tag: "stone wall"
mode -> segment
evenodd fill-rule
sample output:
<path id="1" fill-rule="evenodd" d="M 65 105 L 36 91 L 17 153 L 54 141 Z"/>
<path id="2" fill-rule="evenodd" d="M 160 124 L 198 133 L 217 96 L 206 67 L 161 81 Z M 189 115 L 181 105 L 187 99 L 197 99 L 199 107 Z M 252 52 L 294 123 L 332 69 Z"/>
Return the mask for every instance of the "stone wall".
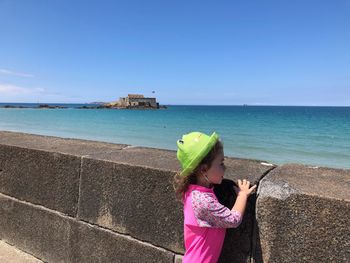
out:
<path id="1" fill-rule="evenodd" d="M 0 132 L 0 239 L 46 262 L 181 262 L 181 256 L 184 252 L 183 241 L 183 219 L 181 203 L 175 199 L 172 183 L 172 178 L 179 169 L 175 152 L 171 151 L 89 141 L 7 132 Z M 231 208 L 236 197 L 231 185 L 239 178 L 246 178 L 259 184 L 258 195 L 251 196 L 243 222 L 238 229 L 228 229 L 220 262 L 350 262 L 349 201 L 350 171 L 321 168 L 311 168 L 300 165 L 285 165 L 278 167 L 261 161 L 227 158 L 226 181 L 214 190 L 223 204 Z"/>
<path id="2" fill-rule="evenodd" d="M 261 254 L 260 259 L 264 262 L 285 262 L 350 262 L 350 170 L 346 170 L 312 167 L 308 167 L 301 165 L 284 165 L 275 169 L 260 181 L 257 202 L 257 225 L 256 250 L 256 254 Z"/>

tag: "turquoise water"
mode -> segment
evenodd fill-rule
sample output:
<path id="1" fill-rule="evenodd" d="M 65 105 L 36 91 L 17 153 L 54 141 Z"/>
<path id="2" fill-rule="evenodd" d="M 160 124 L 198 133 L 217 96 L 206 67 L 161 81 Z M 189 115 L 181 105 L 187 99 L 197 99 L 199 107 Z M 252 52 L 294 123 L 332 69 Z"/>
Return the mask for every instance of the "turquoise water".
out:
<path id="1" fill-rule="evenodd" d="M 168 109 L 156 110 L 141 110 L 75 109 L 8 109 L 0 108 L 0 130 L 15 131 L 46 135 L 94 140 L 176 150 L 176 140 L 180 138 L 182 134 L 196 130 L 208 133 L 217 131 L 223 139 L 226 156 L 264 160 L 275 164 L 290 163 L 301 163 L 318 166 L 324 166 L 350 169 L 350 107 L 295 107 L 273 106 L 169 106 Z M 78 105 L 67 105 L 72 107 Z"/>

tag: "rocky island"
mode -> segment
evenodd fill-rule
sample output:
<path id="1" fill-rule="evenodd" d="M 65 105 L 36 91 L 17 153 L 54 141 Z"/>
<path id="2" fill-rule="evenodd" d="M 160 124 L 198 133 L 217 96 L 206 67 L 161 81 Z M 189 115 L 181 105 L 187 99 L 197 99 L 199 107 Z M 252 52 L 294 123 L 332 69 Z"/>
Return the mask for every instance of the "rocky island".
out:
<path id="1" fill-rule="evenodd" d="M 86 106 L 78 107 L 84 109 L 95 108 L 99 109 L 101 108 L 122 109 L 155 109 L 166 108 L 166 106 L 160 106 L 158 102 L 157 103 L 156 98 L 148 98 L 141 94 L 128 94 L 128 96 L 119 98 L 119 100 L 114 102 L 106 103 L 96 106 Z"/>
<path id="2" fill-rule="evenodd" d="M 8 105 L 0 106 L 0 108 L 29 108 L 46 109 L 64 109 L 69 107 L 63 106 L 53 105 L 43 104 L 39 104 L 39 105 L 34 107 L 32 106 L 15 105 Z"/>

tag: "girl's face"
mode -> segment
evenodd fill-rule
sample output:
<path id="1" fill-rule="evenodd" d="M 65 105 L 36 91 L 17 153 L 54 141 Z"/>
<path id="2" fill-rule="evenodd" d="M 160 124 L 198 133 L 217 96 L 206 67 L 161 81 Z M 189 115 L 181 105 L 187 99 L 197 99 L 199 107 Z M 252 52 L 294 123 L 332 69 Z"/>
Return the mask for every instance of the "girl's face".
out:
<path id="1" fill-rule="evenodd" d="M 221 184 L 222 181 L 224 177 L 224 173 L 226 168 L 224 164 L 224 153 L 222 152 L 218 154 L 217 155 L 213 161 L 211 166 L 207 171 L 207 176 L 209 180 L 212 184 Z"/>

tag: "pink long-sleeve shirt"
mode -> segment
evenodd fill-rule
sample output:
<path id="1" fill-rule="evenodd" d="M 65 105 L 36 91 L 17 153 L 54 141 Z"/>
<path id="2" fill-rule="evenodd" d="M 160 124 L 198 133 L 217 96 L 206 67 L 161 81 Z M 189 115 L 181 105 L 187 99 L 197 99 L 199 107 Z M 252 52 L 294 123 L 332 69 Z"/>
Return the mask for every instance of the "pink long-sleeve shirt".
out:
<path id="1" fill-rule="evenodd" d="M 185 247 L 186 251 L 182 263 L 216 263 L 220 255 L 227 228 L 237 227 L 241 223 L 242 215 L 237 211 L 232 211 L 226 207 L 219 203 L 212 188 L 207 188 L 202 186 L 190 184 L 184 196 L 184 231 Z"/>

